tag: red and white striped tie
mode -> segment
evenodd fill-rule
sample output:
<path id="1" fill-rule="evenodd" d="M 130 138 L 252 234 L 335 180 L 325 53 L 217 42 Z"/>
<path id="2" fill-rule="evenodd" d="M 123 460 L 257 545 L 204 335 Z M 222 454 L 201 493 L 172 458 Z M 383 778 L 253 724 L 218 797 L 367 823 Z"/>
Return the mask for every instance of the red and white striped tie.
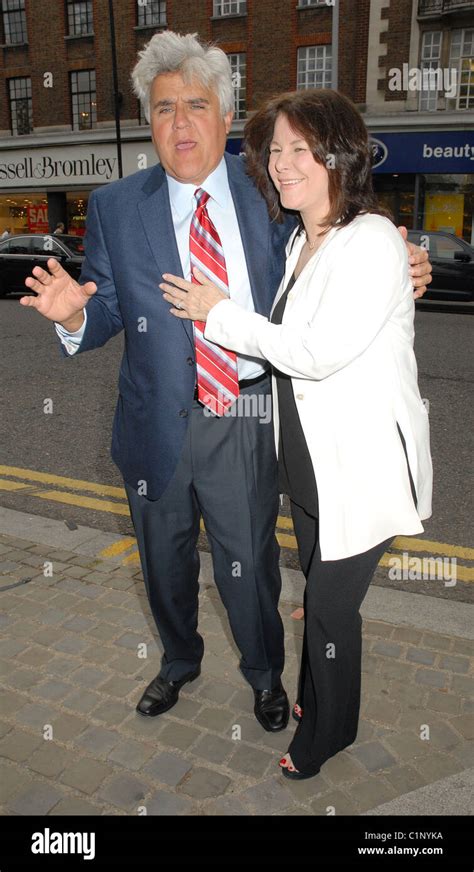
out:
<path id="1" fill-rule="evenodd" d="M 196 355 L 198 398 L 200 402 L 209 408 L 216 416 L 222 416 L 226 409 L 239 397 L 239 390 L 236 354 L 206 340 L 204 336 L 205 322 L 194 321 L 194 330 Z M 191 270 L 196 266 L 211 281 L 225 293 L 229 295 L 229 289 L 225 258 L 219 235 L 208 214 L 206 206 L 210 195 L 199 187 L 195 192 L 197 207 L 191 221 L 190 232 L 190 254 Z M 191 278 L 192 282 L 199 283 L 192 273 Z"/>

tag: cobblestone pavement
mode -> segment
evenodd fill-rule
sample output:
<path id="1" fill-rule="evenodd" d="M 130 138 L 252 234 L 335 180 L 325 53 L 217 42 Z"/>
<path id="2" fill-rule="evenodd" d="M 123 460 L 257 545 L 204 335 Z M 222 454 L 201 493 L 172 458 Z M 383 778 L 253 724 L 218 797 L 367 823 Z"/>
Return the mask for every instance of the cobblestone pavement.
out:
<path id="1" fill-rule="evenodd" d="M 445 794 L 449 799 L 446 814 L 467 814 L 466 799 L 473 767 L 473 639 L 388 620 L 364 619 L 363 686 L 360 726 L 356 743 L 327 762 L 318 776 L 307 781 L 290 783 L 279 774 L 278 759 L 286 749 L 295 726 L 293 720 L 285 733 L 267 734 L 253 717 L 253 694 L 238 670 L 238 656 L 220 599 L 212 583 L 201 583 L 199 626 L 207 646 L 200 678 L 182 689 L 178 704 L 167 714 L 147 721 L 134 711 L 143 688 L 158 671 L 161 653 L 138 568 L 114 559 L 102 559 L 32 541 L 31 526 L 28 539 L 0 535 L 1 667 L 3 678 L 0 731 L 2 812 L 15 815 L 138 815 L 312 815 L 389 814 L 392 805 L 403 815 L 403 797 L 407 796 L 407 807 L 424 814 L 438 814 Z M 283 681 L 293 702 L 304 625 L 295 610 L 301 603 L 282 600 L 281 610 L 286 632 L 286 665 Z M 52 576 L 43 573 L 47 561 L 52 563 Z M 410 594 L 401 594 L 410 610 Z"/>

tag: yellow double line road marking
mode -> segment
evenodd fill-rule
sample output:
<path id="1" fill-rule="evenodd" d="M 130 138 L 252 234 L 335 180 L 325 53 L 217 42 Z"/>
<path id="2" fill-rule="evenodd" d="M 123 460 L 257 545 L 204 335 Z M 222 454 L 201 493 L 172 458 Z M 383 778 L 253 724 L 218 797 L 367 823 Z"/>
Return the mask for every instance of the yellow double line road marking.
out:
<path id="1" fill-rule="evenodd" d="M 101 557 L 106 558 L 118 557 L 119 556 L 131 548 L 137 546 L 137 540 L 133 537 L 124 537 L 120 540 L 112 544 L 101 551 Z"/>
<path id="2" fill-rule="evenodd" d="M 455 572 L 455 579 L 464 582 L 474 582 L 474 567 L 470 567 L 458 564 L 456 557 Z M 395 551 L 391 553 L 386 552 L 379 561 L 379 566 L 387 568 L 394 568 L 394 558 L 400 559 L 400 553 Z M 421 548 L 411 547 L 409 554 L 412 556 L 414 551 L 422 551 L 430 555 L 429 559 L 434 561 L 436 559 L 431 557 L 432 553 L 430 549 L 426 547 Z M 392 548 L 399 548 L 398 539 L 395 539 Z M 402 550 L 407 551 L 407 547 Z M 439 545 L 442 543 L 435 543 Z M 421 542 L 423 540 L 417 540 Z M 428 541 L 426 544 L 429 545 Z"/>
<path id="3" fill-rule="evenodd" d="M 35 481 L 42 484 L 53 485 L 57 485 L 63 488 L 68 488 L 106 496 L 114 497 L 118 499 L 126 499 L 125 489 L 121 487 L 111 486 L 105 485 L 83 480 L 79 480 L 71 478 L 43 472 L 15 467 L 0 465 L 0 475 L 8 475 L 29 481 Z"/>
<path id="4" fill-rule="evenodd" d="M 447 557 L 455 557 L 459 559 L 474 560 L 474 549 L 472 548 L 416 538 L 399 536 L 395 540 L 392 546 L 402 551 L 421 551 L 431 554 L 438 554 Z"/>
<path id="5" fill-rule="evenodd" d="M 23 468 L 0 465 L 0 490 L 15 492 L 28 491 L 28 496 L 93 510 L 128 516 L 129 512 L 125 489 L 121 487 L 107 485 Z M 396 550 L 442 556 L 459 560 L 474 561 L 474 549 L 458 545 L 402 536 L 395 539 L 391 547 Z M 129 536 L 101 551 L 102 558 L 123 556 L 122 561 L 125 564 L 137 562 L 136 540 Z M 298 550 L 291 518 L 279 515 L 277 521 L 277 538 L 281 547 Z M 474 581 L 474 568 L 457 564 L 456 569 L 458 579 L 464 581 Z M 388 567 L 390 558 L 394 556 L 387 553 L 381 558 L 380 565 Z M 201 530 L 205 529 L 201 521 Z M 133 549 L 132 554 L 125 555 Z M 34 483 L 40 485 L 36 489 Z M 92 494 L 96 496 L 88 496 L 84 494 Z"/>

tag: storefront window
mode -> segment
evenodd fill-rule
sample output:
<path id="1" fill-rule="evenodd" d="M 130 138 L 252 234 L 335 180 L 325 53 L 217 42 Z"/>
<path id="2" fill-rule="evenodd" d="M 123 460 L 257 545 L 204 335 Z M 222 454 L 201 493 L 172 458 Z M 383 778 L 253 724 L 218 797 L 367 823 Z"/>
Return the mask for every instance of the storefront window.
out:
<path id="1" fill-rule="evenodd" d="M 433 175 L 424 175 L 424 202 L 422 202 L 422 222 L 420 226 L 427 230 L 448 232 L 463 238 L 467 242 L 473 243 L 474 179 L 474 175 L 470 174 L 460 175 Z"/>
<path id="2" fill-rule="evenodd" d="M 388 210 L 392 218 L 397 225 L 403 225 L 410 229 L 414 226 L 415 190 L 415 175 L 403 174 L 399 175 L 395 174 L 381 174 L 373 177 L 374 185 L 378 201 L 382 207 Z"/>
<path id="3" fill-rule="evenodd" d="M 0 234 L 9 227 L 11 235 L 26 232 L 45 232 L 42 230 L 46 218 L 46 233 L 48 229 L 47 223 L 47 199 L 45 194 L 31 193 L 26 192 L 21 194 L 0 194 Z"/>
<path id="4" fill-rule="evenodd" d="M 378 174 L 374 177 L 374 186 L 380 205 L 387 209 L 397 225 L 404 225 L 411 229 L 419 229 L 448 232 L 461 238 L 474 245 L 474 227 L 473 223 L 474 201 L 474 174 L 422 174 L 418 176 L 409 174 Z"/>
<path id="5" fill-rule="evenodd" d="M 67 193 L 67 226 L 69 234 L 83 236 L 85 232 L 88 198 L 90 192 L 84 191 L 82 192 L 74 192 Z"/>
<path id="6" fill-rule="evenodd" d="M 37 193 L 23 192 L 19 194 L 0 194 L 0 235 L 9 227 L 11 235 L 30 232 L 49 233 L 48 199 L 46 193 Z M 66 198 L 67 218 L 66 227 L 69 234 L 80 236 L 84 235 L 85 229 L 89 191 L 78 191 L 78 192 L 63 194 Z"/>

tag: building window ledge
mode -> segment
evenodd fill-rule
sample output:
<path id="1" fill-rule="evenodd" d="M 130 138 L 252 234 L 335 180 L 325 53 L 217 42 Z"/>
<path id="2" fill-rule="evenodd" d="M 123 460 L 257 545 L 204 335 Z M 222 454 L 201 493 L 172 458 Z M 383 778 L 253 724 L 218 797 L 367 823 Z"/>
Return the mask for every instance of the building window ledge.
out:
<path id="1" fill-rule="evenodd" d="M 94 32 L 87 32 L 89 33 L 73 34 L 69 34 L 64 36 L 64 39 L 68 41 L 86 38 L 93 38 L 94 36 Z"/>
<path id="2" fill-rule="evenodd" d="M 301 11 L 319 9 L 323 9 L 327 10 L 333 8 L 325 3 L 322 4 L 306 5 L 297 5 L 296 7 L 297 11 Z"/>
<path id="3" fill-rule="evenodd" d="M 75 134 L 77 134 L 81 136 L 85 136 L 89 134 L 93 131 L 99 129 L 97 126 L 97 122 L 93 126 L 85 128 L 73 127 L 75 126 L 71 125 L 70 130 Z"/>
<path id="4" fill-rule="evenodd" d="M 158 29 L 159 30 L 163 29 L 164 30 L 168 28 L 168 22 L 160 24 L 153 24 L 137 25 L 133 27 L 134 31 L 154 30 Z"/>
<path id="5" fill-rule="evenodd" d="M 25 42 L 15 43 L 4 43 L 0 45 L 0 48 L 5 49 L 24 47 L 29 45 L 28 41 L 23 41 Z"/>
<path id="6" fill-rule="evenodd" d="M 239 18 L 246 18 L 249 13 L 233 13 L 235 14 L 223 15 L 214 15 L 210 17 L 210 21 L 220 21 Z"/>

